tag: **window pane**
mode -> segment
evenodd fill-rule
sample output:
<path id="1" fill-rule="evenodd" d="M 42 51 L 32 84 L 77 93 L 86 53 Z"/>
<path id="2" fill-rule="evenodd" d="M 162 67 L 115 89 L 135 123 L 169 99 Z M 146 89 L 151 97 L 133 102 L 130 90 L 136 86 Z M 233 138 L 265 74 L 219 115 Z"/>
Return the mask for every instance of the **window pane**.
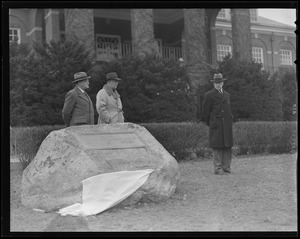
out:
<path id="1" fill-rule="evenodd" d="M 263 63 L 263 50 L 262 48 L 252 47 L 252 59 L 257 63 Z"/>
<path id="2" fill-rule="evenodd" d="M 226 19 L 226 9 L 221 9 L 218 14 L 217 17 L 218 18 L 222 19 Z"/>
<path id="3" fill-rule="evenodd" d="M 231 46 L 229 45 L 217 45 L 217 59 L 218 61 L 222 61 L 224 58 L 226 56 L 230 54 L 230 55 L 232 54 L 231 51 Z"/>
<path id="4" fill-rule="evenodd" d="M 281 65 L 292 65 L 292 52 L 289 50 L 282 50 L 281 48 L 280 53 Z"/>
<path id="5" fill-rule="evenodd" d="M 16 28 L 10 28 L 9 31 L 9 41 L 12 42 L 18 42 L 16 43 L 20 44 L 20 29 Z"/>

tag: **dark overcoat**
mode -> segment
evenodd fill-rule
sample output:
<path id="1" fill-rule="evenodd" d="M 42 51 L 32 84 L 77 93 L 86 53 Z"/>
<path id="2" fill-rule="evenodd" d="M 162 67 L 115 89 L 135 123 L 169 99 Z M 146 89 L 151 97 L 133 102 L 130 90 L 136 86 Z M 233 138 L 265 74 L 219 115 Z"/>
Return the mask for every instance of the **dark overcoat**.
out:
<path id="1" fill-rule="evenodd" d="M 209 148 L 229 148 L 233 146 L 233 131 L 232 133 L 233 117 L 230 107 L 230 94 L 223 90 L 223 94 L 219 93 L 215 88 L 205 93 L 202 108 L 202 119 L 205 124 L 209 126 Z"/>
<path id="2" fill-rule="evenodd" d="M 84 93 L 76 86 L 66 94 L 65 99 L 65 100 L 62 112 L 62 117 L 66 125 L 66 126 L 83 125 L 87 124 L 89 125 L 93 125 L 94 123 L 94 109 L 93 104 L 90 98 L 87 93 Z"/>

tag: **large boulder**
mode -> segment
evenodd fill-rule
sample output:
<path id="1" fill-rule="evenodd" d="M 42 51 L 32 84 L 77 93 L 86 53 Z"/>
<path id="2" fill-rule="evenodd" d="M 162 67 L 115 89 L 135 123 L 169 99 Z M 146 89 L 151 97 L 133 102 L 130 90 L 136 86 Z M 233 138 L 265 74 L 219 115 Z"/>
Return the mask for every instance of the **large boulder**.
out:
<path id="1" fill-rule="evenodd" d="M 178 163 L 173 157 L 144 127 L 131 123 L 123 123 L 121 124 L 113 124 L 74 126 L 51 132 L 43 141 L 38 151 L 36 156 L 24 171 L 22 181 L 22 193 L 21 200 L 23 205 L 33 208 L 48 210 L 56 210 L 77 203 L 82 203 L 82 180 L 96 175 L 127 170 L 129 171 L 147 169 L 153 169 L 147 180 L 140 188 L 118 205 L 124 206 L 132 205 L 140 201 L 148 201 L 157 202 L 168 199 L 174 192 L 179 178 Z"/>

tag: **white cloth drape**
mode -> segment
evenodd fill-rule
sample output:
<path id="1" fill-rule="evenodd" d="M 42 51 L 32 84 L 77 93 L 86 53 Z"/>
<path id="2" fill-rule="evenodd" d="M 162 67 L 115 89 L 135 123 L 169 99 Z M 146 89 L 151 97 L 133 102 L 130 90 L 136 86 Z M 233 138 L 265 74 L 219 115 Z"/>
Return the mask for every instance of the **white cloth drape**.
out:
<path id="1" fill-rule="evenodd" d="M 63 208 L 58 211 L 62 216 L 68 215 L 79 216 L 85 216 L 97 214 L 117 204 L 128 197 L 133 193 L 141 186 L 145 183 L 148 177 L 154 170 L 150 169 L 145 170 L 127 171 L 122 171 L 111 173 L 97 175 L 86 179 L 82 181 L 83 185 L 82 204 L 76 203 L 70 206 Z"/>

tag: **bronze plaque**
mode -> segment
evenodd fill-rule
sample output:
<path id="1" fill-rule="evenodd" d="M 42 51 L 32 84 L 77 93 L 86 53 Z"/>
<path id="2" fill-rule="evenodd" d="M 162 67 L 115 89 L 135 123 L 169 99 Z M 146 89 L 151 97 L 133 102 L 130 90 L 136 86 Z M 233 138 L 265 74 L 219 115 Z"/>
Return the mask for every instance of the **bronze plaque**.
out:
<path id="1" fill-rule="evenodd" d="M 113 133 L 109 134 L 105 133 L 107 134 L 83 134 L 77 135 L 80 141 L 83 145 L 85 149 L 91 149 L 95 150 L 96 149 L 100 150 L 111 149 L 116 149 L 137 148 L 145 148 L 145 145 L 135 133 Z"/>

